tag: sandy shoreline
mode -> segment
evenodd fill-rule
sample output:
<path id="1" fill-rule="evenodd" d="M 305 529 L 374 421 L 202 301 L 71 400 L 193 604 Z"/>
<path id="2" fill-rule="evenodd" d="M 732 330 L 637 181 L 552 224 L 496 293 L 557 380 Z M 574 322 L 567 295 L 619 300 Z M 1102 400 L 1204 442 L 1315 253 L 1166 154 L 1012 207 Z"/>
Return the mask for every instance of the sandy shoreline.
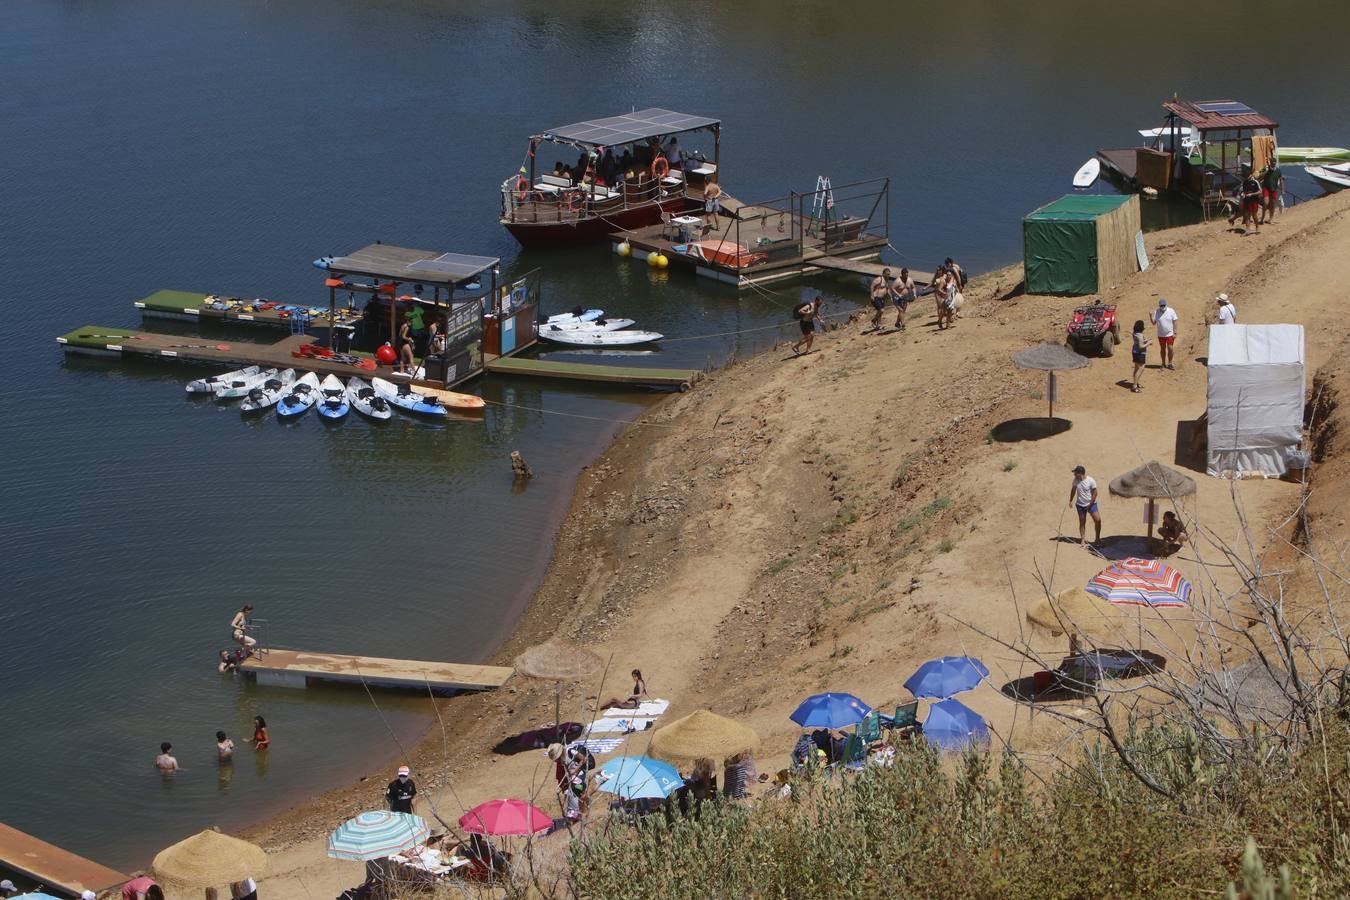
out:
<path id="1" fill-rule="evenodd" d="M 606 683 L 564 691 L 564 719 L 586 718 L 583 694 L 623 692 L 628 668 L 642 666 L 654 695 L 672 699 L 671 718 L 704 707 L 740 718 L 765 739 L 760 770 L 777 766 L 796 732 L 786 717 L 795 699 L 818 689 L 849 690 L 879 705 L 901 698 L 900 683 L 919 661 L 940 652 L 974 651 L 994 670 L 994 687 L 979 689 L 969 701 L 998 734 L 1030 752 L 1055 753 L 1056 729 L 998 695 L 996 685 L 1026 673 L 965 623 L 1005 636 L 1022 628 L 1011 595 L 1030 597 L 1047 574 L 1055 586 L 1087 578 L 1100 566 L 1091 552 L 1055 539 L 1067 530 L 1062 496 L 1074 462 L 1107 479 L 1152 457 L 1171 462 L 1178 425 L 1203 412 L 1205 324 L 1216 291 L 1227 290 L 1247 321 L 1319 321 L 1337 309 L 1344 241 L 1350 234 L 1350 194 L 1298 205 L 1258 236 L 1242 237 L 1213 222 L 1149 235 L 1150 269 L 1101 295 L 1120 305 L 1124 331 L 1165 295 L 1181 314 L 1177 372 L 1148 369 L 1143 396 L 1119 387 L 1130 371 L 1124 354 L 1063 378 L 1057 408 L 1074 427 L 1049 441 L 996 440 L 995 426 L 1045 414 L 1040 376 L 1013 371 L 1007 357 L 1018 347 L 1060 337 L 1070 298 L 1007 296 L 1021 275 L 1017 266 L 973 280 L 959 326 L 943 333 L 931 329 L 931 302 L 916 303 L 908 332 L 871 336 L 856 323 L 822 337 L 816 353 L 797 359 L 769 350 L 718 371 L 691 393 L 664 398 L 624 432 L 578 478 L 543 581 L 512 635 L 492 658 L 505 665 L 522 649 L 555 634 L 575 639 L 613 659 Z M 418 744 L 411 764 L 444 823 L 489 797 L 530 795 L 545 781 L 542 753 L 498 756 L 490 749 L 502 737 L 546 724 L 552 717 L 552 688 L 513 678 L 502 691 L 437 702 L 445 721 Z M 358 809 L 378 807 L 387 772 L 381 770 L 256 826 L 249 834 L 273 854 L 268 894 L 288 897 L 334 893 L 361 881 L 360 866 L 324 859 L 321 836 Z M 1239 527 L 1224 483 L 1205 478 L 1187 510 L 1220 535 Z M 1296 488 L 1281 482 L 1242 482 L 1244 512 L 1258 522 L 1286 507 Z M 1108 534 L 1139 534 L 1141 510 L 1125 501 L 1106 501 Z M 1341 341 L 1333 329 L 1308 328 L 1309 377 Z"/>

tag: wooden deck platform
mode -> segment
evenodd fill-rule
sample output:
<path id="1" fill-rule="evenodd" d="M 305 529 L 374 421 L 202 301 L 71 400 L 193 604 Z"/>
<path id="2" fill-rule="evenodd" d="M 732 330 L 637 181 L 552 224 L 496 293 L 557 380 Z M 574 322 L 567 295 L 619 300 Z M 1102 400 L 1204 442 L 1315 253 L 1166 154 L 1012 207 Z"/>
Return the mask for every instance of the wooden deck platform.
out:
<path id="1" fill-rule="evenodd" d="M 1099 149 L 1096 154 L 1105 173 L 1114 180 L 1128 187 L 1135 183 L 1137 171 L 1137 148 Z"/>
<path id="2" fill-rule="evenodd" d="M 55 846 L 0 822 L 0 865 L 51 889 L 77 896 L 85 889 L 98 893 L 130 881 L 130 876 Z"/>
<path id="3" fill-rule="evenodd" d="M 326 334 L 329 324 L 327 307 L 290 304 L 278 304 L 267 309 L 259 308 L 273 302 L 259 299 L 251 300 L 177 290 L 160 290 L 133 303 L 143 317 L 187 321 L 210 321 L 291 330 L 295 316 L 302 315 L 307 319 L 306 328 L 311 331 L 321 328 Z M 352 330 L 362 319 L 361 310 L 338 308 L 335 321 L 338 328 Z"/>
<path id="4" fill-rule="evenodd" d="M 335 682 L 364 683 L 370 686 L 422 689 L 465 691 L 500 688 L 515 670 L 508 667 L 380 658 L 295 650 L 270 649 L 250 658 L 240 665 L 241 670 L 255 676 L 261 684 L 303 688 L 309 679 Z"/>
<path id="5" fill-rule="evenodd" d="M 546 360 L 516 357 L 490 359 L 486 364 L 487 371 L 498 374 L 517 375 L 608 383 L 649 385 L 671 387 L 687 390 L 702 377 L 702 373 L 695 370 L 681 370 Z"/>

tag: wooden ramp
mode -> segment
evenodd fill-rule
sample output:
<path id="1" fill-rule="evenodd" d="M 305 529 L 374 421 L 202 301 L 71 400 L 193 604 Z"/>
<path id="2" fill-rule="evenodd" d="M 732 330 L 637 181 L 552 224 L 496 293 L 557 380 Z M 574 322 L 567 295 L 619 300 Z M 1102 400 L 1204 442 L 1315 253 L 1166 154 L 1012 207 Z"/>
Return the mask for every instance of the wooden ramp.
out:
<path id="1" fill-rule="evenodd" d="M 686 390 L 701 377 L 702 373 L 695 370 L 680 370 L 545 360 L 516 357 L 502 357 L 486 362 L 487 371 L 498 374 L 531 376 L 608 383 L 666 386 Z"/>
<path id="2" fill-rule="evenodd" d="M 487 690 L 499 688 L 515 671 L 508 667 L 380 658 L 295 650 L 270 649 L 248 659 L 239 667 L 242 671 L 255 675 L 260 684 L 294 687 L 303 687 L 309 679 L 339 682 L 365 683 L 369 686 L 425 689 L 429 686 L 434 690 Z"/>
<path id="3" fill-rule="evenodd" d="M 130 880 L 130 876 L 119 872 L 60 848 L 6 825 L 0 822 L 0 865 L 16 872 L 44 886 L 77 896 L 84 890 L 91 890 L 97 893 L 118 886 Z"/>

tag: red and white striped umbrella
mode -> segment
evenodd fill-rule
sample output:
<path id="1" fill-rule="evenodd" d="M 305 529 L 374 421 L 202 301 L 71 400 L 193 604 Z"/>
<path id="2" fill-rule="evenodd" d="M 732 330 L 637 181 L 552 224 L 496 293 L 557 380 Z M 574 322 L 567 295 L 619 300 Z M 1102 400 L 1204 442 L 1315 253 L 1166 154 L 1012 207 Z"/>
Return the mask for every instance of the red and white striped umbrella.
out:
<path id="1" fill-rule="evenodd" d="M 1087 592 L 1114 604 L 1159 607 L 1181 607 L 1187 604 L 1191 590 L 1191 583 L 1175 569 L 1159 560 L 1132 557 L 1113 564 L 1096 575 L 1084 586 Z"/>

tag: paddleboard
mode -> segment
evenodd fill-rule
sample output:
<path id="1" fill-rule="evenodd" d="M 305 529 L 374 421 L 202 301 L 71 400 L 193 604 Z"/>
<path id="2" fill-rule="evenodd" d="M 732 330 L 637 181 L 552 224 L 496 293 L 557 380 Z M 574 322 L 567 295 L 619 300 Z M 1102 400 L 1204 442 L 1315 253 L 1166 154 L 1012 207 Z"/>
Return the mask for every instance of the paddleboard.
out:
<path id="1" fill-rule="evenodd" d="M 550 330 L 586 330 L 615 331 L 631 327 L 635 324 L 635 320 L 623 318 L 608 319 L 600 318 L 588 321 L 576 320 L 569 320 L 547 323 L 544 327 Z"/>
<path id="2" fill-rule="evenodd" d="M 601 331 L 566 329 L 558 330 L 544 329 L 539 332 L 539 338 L 552 342 L 580 346 L 609 346 L 639 344 L 658 341 L 664 336 L 660 333 L 644 331 Z"/>
<path id="3" fill-rule="evenodd" d="M 1085 188 L 1089 187 L 1096 181 L 1100 174 L 1100 162 L 1098 158 L 1094 157 L 1083 164 L 1073 177 L 1073 186 L 1076 188 Z"/>
<path id="4" fill-rule="evenodd" d="M 485 408 L 485 400 L 479 396 L 442 389 L 422 386 L 418 386 L 415 390 L 426 397 L 438 399 L 442 404 L 451 409 L 462 411 L 481 410 Z"/>
<path id="5" fill-rule="evenodd" d="M 592 321 L 603 317 L 603 310 L 597 309 L 588 309 L 582 310 L 578 306 L 574 311 L 550 316 L 545 320 L 549 323 L 559 323 L 571 320 Z"/>

